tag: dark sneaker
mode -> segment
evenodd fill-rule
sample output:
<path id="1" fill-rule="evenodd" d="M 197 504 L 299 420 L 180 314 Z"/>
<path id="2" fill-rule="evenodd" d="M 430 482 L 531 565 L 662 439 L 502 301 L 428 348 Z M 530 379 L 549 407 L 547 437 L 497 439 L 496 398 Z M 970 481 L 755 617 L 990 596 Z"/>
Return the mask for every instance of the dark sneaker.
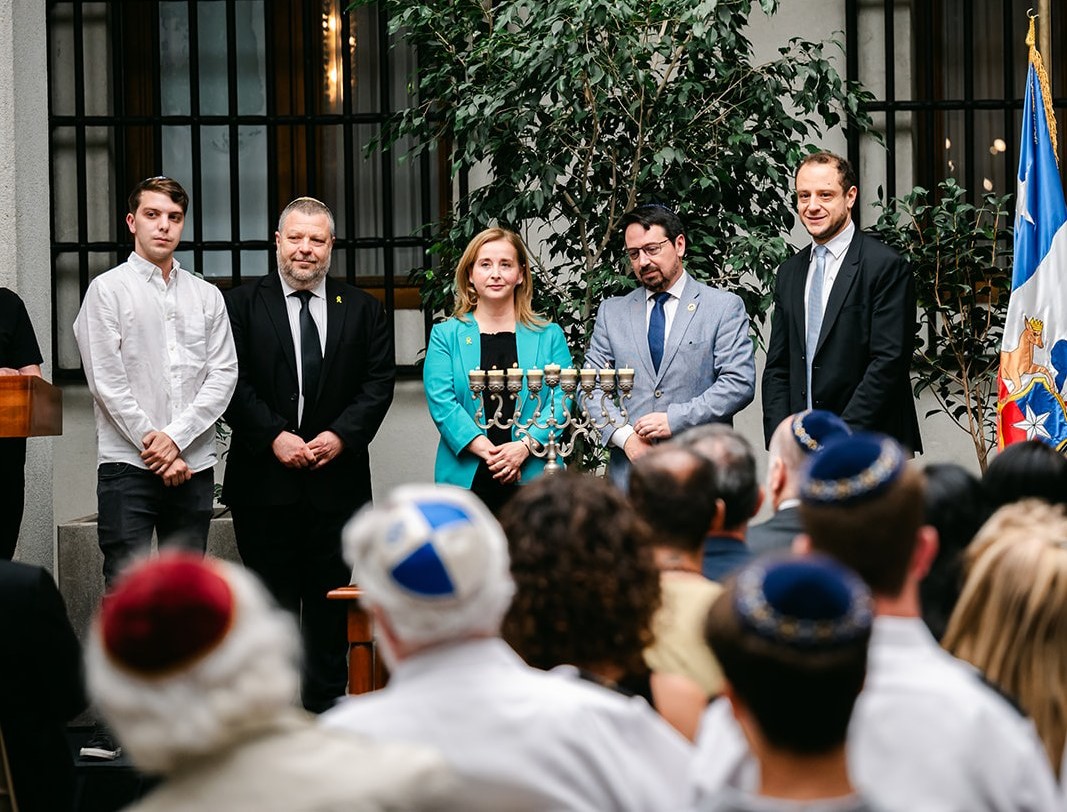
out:
<path id="1" fill-rule="evenodd" d="M 79 758 L 87 760 L 104 760 L 108 761 L 117 759 L 122 754 L 122 749 L 107 730 L 102 728 L 97 728 L 89 739 L 79 752 Z"/>

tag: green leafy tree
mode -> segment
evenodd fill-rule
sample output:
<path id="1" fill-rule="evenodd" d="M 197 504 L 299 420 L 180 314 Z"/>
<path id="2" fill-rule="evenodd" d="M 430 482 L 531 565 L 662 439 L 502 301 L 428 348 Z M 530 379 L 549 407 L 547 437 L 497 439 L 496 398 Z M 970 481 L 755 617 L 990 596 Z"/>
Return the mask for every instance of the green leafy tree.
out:
<path id="1" fill-rule="evenodd" d="M 980 468 L 984 472 L 990 452 L 996 447 L 997 380 L 1003 331 L 1011 285 L 1012 245 L 1008 204 L 1010 196 L 984 195 L 978 206 L 967 202 L 966 191 L 951 178 L 940 183 L 936 196 L 917 186 L 909 194 L 880 203 L 881 213 L 874 230 L 909 260 L 915 278 L 917 299 L 921 314 L 918 340 L 912 368 L 916 395 L 928 389 L 936 398 L 940 408 L 927 412 L 927 416 L 943 411 L 972 438 Z"/>
<path id="2" fill-rule="evenodd" d="M 452 267 L 471 235 L 490 224 L 499 224 L 522 233 L 534 259 L 537 309 L 559 322 L 580 358 L 599 302 L 635 285 L 622 250 L 619 222 L 625 211 L 640 203 L 659 202 L 676 209 L 686 226 L 690 243 L 685 268 L 697 278 L 739 292 L 754 318 L 768 309 L 773 270 L 789 253 L 784 238 L 794 223 L 787 192 L 796 162 L 824 129 L 857 120 L 863 93 L 846 85 L 828 60 L 824 45 L 792 39 L 772 62 L 754 66 L 752 45 L 743 34 L 754 5 L 748 0 L 379 0 L 393 33 L 417 48 L 418 68 L 409 81 L 415 102 L 388 124 L 376 146 L 417 155 L 432 146 L 446 151 L 454 171 L 481 179 L 438 230 L 436 267 L 417 271 L 425 306 L 434 312 L 451 310 Z M 763 13 L 774 13 L 778 0 L 760 0 Z"/>

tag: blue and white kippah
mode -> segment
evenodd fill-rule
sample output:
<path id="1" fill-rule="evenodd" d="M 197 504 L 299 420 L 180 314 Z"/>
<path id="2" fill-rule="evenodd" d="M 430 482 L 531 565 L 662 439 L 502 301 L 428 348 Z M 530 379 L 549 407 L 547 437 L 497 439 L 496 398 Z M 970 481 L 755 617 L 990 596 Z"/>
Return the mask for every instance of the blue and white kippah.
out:
<path id="1" fill-rule="evenodd" d="M 853 504 L 880 494 L 899 478 L 905 467 L 906 459 L 903 450 L 894 439 L 881 435 L 868 433 L 859 433 L 830 441 L 810 459 L 801 482 L 801 497 L 804 502 L 812 504 Z"/>
<path id="2" fill-rule="evenodd" d="M 842 565 L 824 555 L 760 559 L 742 569 L 736 578 L 734 608 L 742 628 L 774 642 L 805 649 L 835 646 L 850 643 L 869 634 L 873 616 L 873 607 L 869 590 L 859 577 Z"/>
<path id="3" fill-rule="evenodd" d="M 486 546 L 478 540 L 484 532 L 484 519 L 455 501 L 428 496 L 408 503 L 395 511 L 378 553 L 380 562 L 394 584 L 413 598 L 428 600 L 462 599 L 478 589 L 486 572 Z"/>
<path id="4" fill-rule="evenodd" d="M 808 410 L 795 414 L 790 422 L 791 434 L 794 440 L 804 453 L 809 454 L 819 451 L 828 442 L 834 439 L 851 435 L 851 430 L 845 422 L 837 415 L 827 410 Z"/>

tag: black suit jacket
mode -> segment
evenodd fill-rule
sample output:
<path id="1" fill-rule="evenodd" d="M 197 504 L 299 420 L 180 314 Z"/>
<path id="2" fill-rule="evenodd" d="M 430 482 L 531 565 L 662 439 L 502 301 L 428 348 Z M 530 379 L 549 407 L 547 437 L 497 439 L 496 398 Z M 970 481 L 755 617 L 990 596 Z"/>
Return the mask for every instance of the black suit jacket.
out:
<path id="1" fill-rule="evenodd" d="M 322 374 L 316 402 L 300 427 L 297 418 L 299 395 L 295 350 L 283 290 L 276 272 L 230 291 L 225 296 L 234 335 L 239 365 L 238 384 L 224 417 L 233 430 L 225 472 L 222 502 L 231 506 L 275 506 L 303 503 L 328 511 L 353 511 L 371 498 L 368 446 L 380 426 L 392 400 L 395 378 L 393 342 L 381 305 L 372 296 L 356 288 L 328 277 L 326 282 L 327 330 Z M 283 431 L 295 432 L 308 441 L 326 429 L 335 432 L 345 444 L 341 454 L 319 470 L 285 468 L 276 458 L 270 444 Z"/>
<path id="2" fill-rule="evenodd" d="M 745 542 L 755 554 L 760 555 L 771 552 L 790 551 L 796 534 L 804 532 L 799 513 L 799 508 L 794 506 L 776 511 L 770 518 L 761 523 L 747 526 Z"/>
<path id="3" fill-rule="evenodd" d="M 69 621 L 65 604 L 50 574 L 39 567 L 0 560 L 0 645 L 5 666 L 0 670 L 0 722 L 12 770 L 13 783 L 19 807 L 26 812 L 72 809 L 76 775 L 65 733 L 67 721 L 86 708 L 80 646 Z"/>
<path id="4" fill-rule="evenodd" d="M 812 376 L 812 407 L 835 412 L 855 430 L 871 430 L 891 435 L 912 451 L 922 451 L 921 440 L 909 375 L 916 328 L 916 304 L 913 278 L 907 262 L 896 252 L 873 237 L 857 230 L 840 268 L 829 297 L 814 360 Z M 771 333 L 762 385 L 765 436 L 767 444 L 781 420 L 807 407 L 804 291 L 810 262 L 810 246 L 786 261 L 778 270 Z"/>

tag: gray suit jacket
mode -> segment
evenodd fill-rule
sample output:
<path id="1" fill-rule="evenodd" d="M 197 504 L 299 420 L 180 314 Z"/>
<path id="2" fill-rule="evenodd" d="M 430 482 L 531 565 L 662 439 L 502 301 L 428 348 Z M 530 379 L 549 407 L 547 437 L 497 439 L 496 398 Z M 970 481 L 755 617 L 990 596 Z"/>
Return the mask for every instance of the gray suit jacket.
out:
<path id="1" fill-rule="evenodd" d="M 753 400 L 755 385 L 755 366 L 748 319 L 742 300 L 737 295 L 704 285 L 690 276 L 686 281 L 665 347 L 659 371 L 654 371 L 648 347 L 645 288 L 639 288 L 626 295 L 605 300 L 599 308 L 585 364 L 598 369 L 608 367 L 636 369 L 632 398 L 625 403 L 630 419 L 624 422 L 615 409 L 608 409 L 616 421 L 600 431 L 600 441 L 606 447 L 617 428 L 651 412 L 665 412 L 673 436 L 695 426 L 715 422 L 731 423 L 734 415 Z M 625 490 L 630 466 L 623 450 L 611 445 L 609 472 L 614 482 Z M 589 400 L 590 412 L 599 418 L 602 412 L 597 398 Z"/>
<path id="2" fill-rule="evenodd" d="M 748 526 L 746 532 L 746 543 L 752 551 L 758 555 L 763 553 L 789 551 L 796 535 L 805 532 L 801 521 L 798 506 L 780 509 L 764 522 Z"/>

